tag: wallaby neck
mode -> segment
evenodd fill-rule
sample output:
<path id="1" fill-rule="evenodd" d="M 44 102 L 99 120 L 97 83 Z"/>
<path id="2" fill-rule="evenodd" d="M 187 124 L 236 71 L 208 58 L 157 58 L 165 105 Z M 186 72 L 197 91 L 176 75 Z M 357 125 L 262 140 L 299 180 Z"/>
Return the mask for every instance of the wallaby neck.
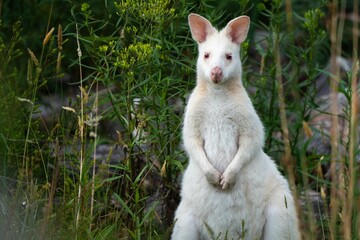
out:
<path id="1" fill-rule="evenodd" d="M 204 94 L 214 95 L 222 94 L 226 93 L 226 95 L 231 94 L 242 94 L 244 90 L 242 82 L 240 78 L 228 79 L 227 81 L 220 83 L 217 84 L 209 81 L 205 79 L 198 77 L 197 82 L 197 89 L 203 93 Z"/>

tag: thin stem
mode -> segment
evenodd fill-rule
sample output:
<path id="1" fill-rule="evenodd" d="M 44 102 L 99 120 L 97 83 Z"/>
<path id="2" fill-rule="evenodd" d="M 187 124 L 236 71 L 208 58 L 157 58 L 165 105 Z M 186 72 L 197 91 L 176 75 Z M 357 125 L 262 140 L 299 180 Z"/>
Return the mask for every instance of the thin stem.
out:
<path id="1" fill-rule="evenodd" d="M 349 225 L 345 222 L 348 217 L 348 212 L 347 210 L 349 206 L 348 205 L 346 190 L 349 190 L 350 185 L 346 185 L 345 179 L 348 173 L 348 169 L 344 166 L 346 165 L 345 160 L 345 156 L 341 156 L 341 152 L 339 155 L 341 161 L 338 167 L 339 175 L 339 186 L 338 190 L 339 194 L 340 204 L 342 211 L 341 213 L 343 218 L 342 230 L 341 234 L 345 240 L 351 240 L 351 219 Z M 340 17 L 338 22 L 337 33 L 336 46 L 337 56 L 341 56 L 342 52 L 341 47 L 345 20 L 344 17 Z M 340 16 L 345 16 L 346 0 L 342 0 L 341 3 Z M 341 80 L 340 75 L 340 67 L 338 67 L 336 73 L 339 80 L 338 84 Z M 338 105 L 338 103 L 332 102 L 332 104 Z M 344 131 L 344 129 L 341 130 Z"/>
<path id="2" fill-rule="evenodd" d="M 354 200 L 355 173 L 355 146 L 358 146 L 357 140 L 357 112 L 358 104 L 357 83 L 357 79 L 359 68 L 359 61 L 356 62 L 353 68 L 352 75 L 351 84 L 352 88 L 351 99 L 351 114 L 349 128 L 349 146 L 348 153 L 349 157 L 348 174 L 349 181 L 348 186 L 348 190 L 346 198 L 346 207 L 344 211 L 345 212 L 344 217 L 344 239 L 352 239 L 351 233 L 352 225 L 352 216 L 354 204 L 353 200 Z"/>
<path id="3" fill-rule="evenodd" d="M 91 200 L 90 215 L 90 219 L 92 219 L 94 206 L 95 185 L 95 181 L 96 159 L 96 154 L 97 136 L 97 123 L 96 121 L 94 128 L 95 128 L 94 131 L 95 132 L 94 137 L 94 144 L 93 163 L 92 176 L 91 195 Z M 95 119 L 98 119 L 98 81 L 96 81 L 96 90 L 94 106 L 95 112 Z M 90 220 L 90 222 L 89 230 L 91 233 L 91 226 L 92 224 Z"/>
<path id="4" fill-rule="evenodd" d="M 52 0 L 50 9 L 49 14 L 47 25 L 46 31 L 45 33 L 45 37 L 49 31 L 51 18 L 53 10 L 53 8 L 54 0 Z M 40 62 L 41 64 L 44 54 L 45 45 L 43 43 L 42 48 L 42 50 L 40 60 Z"/>
<path id="5" fill-rule="evenodd" d="M 351 176 L 350 181 L 355 185 L 356 174 L 354 170 L 355 166 L 354 159 L 355 161 L 355 146 L 359 146 L 359 142 L 356 143 L 356 139 L 358 139 L 357 124 L 358 126 L 358 112 L 359 106 L 358 104 L 360 99 L 358 91 L 357 78 L 359 70 L 358 47 L 359 27 L 358 29 L 359 17 L 359 0 L 353 0 L 353 7 L 354 11 L 353 16 L 354 16 L 353 23 L 353 28 L 352 32 L 353 36 L 353 63 L 355 66 L 353 67 L 352 80 L 351 84 L 352 84 L 351 114 L 350 125 L 350 130 L 351 128 L 350 135 L 349 156 L 349 160 L 353 165 L 351 169 Z M 357 213 L 360 208 L 360 198 L 359 198 L 357 205 L 353 211 Z M 356 226 L 359 226 L 360 222 L 359 217 L 355 222 Z M 360 240 L 360 230 L 358 228 L 357 236 Z M 354 194 L 353 192 L 350 194 Z M 354 189 L 351 190 L 354 191 Z"/>
<path id="6" fill-rule="evenodd" d="M 283 83 L 282 74 L 282 69 L 280 57 L 279 42 L 279 38 L 278 33 L 275 33 L 275 41 L 274 45 L 275 49 L 275 56 L 274 54 L 276 65 L 276 77 L 278 84 L 277 89 L 279 105 L 279 109 L 281 128 L 283 136 L 285 154 L 283 158 L 283 162 L 288 172 L 291 186 L 294 191 L 295 182 L 293 169 L 292 162 L 292 158 L 290 142 L 289 132 L 287 120 L 286 115 L 286 105 L 284 95 Z"/>
<path id="7" fill-rule="evenodd" d="M 339 140 L 338 117 L 338 103 L 337 99 L 338 95 L 339 73 L 339 68 L 337 63 L 336 65 L 336 60 L 339 55 L 338 44 L 337 28 L 338 16 L 337 8 L 338 2 L 335 0 L 329 5 L 331 16 L 331 27 L 330 31 L 331 51 L 331 58 L 330 62 L 331 66 L 330 85 L 331 91 L 330 95 L 331 107 L 331 127 L 330 131 L 331 141 L 331 161 L 330 165 L 331 177 L 331 186 L 330 207 L 331 205 L 330 214 L 330 239 L 336 239 L 336 233 L 339 204 L 338 194 L 339 196 L 338 188 L 340 179 L 339 178 L 339 173 L 337 167 L 340 163 L 339 150 Z"/>
<path id="8" fill-rule="evenodd" d="M 353 34 L 353 62 L 355 65 L 355 63 L 358 59 L 358 46 L 359 30 L 358 26 L 359 20 L 359 1 L 357 0 L 353 0 L 353 10 L 354 8 L 353 17 L 354 15 L 353 24 Z"/>
<path id="9" fill-rule="evenodd" d="M 345 239 L 351 239 L 351 235 L 352 223 L 354 209 L 354 198 L 355 176 L 355 146 L 358 146 L 357 139 L 357 134 L 358 100 L 359 102 L 357 87 L 357 83 L 359 68 L 359 62 L 357 58 L 358 42 L 358 4 L 358 0 L 355 0 L 353 4 L 354 4 L 354 9 L 353 32 L 353 62 L 351 84 L 351 99 L 349 131 L 349 143 L 348 154 L 349 158 L 348 167 L 348 173 L 349 183 L 348 190 L 346 198 L 346 205 L 344 217 L 344 235 Z"/>
<path id="10" fill-rule="evenodd" d="M 282 161 L 286 168 L 290 184 L 291 189 L 296 203 L 297 203 L 297 194 L 295 182 L 295 176 L 293 164 L 293 159 L 291 151 L 290 138 L 287 120 L 286 115 L 286 105 L 284 95 L 283 83 L 282 74 L 282 69 L 280 57 L 280 41 L 279 37 L 278 32 L 276 32 L 274 41 L 274 55 L 276 66 L 276 78 L 278 83 L 277 94 L 278 92 L 279 110 L 281 127 L 283 138 L 285 154 L 282 158 Z M 296 205 L 297 212 L 300 212 L 298 204 Z"/>
<path id="11" fill-rule="evenodd" d="M 80 207 L 81 203 L 82 183 L 83 168 L 84 160 L 84 150 L 83 146 L 84 142 L 84 109 L 83 88 L 82 67 L 81 60 L 82 54 L 79 39 L 79 33 L 78 26 L 76 23 L 76 33 L 77 49 L 79 65 L 80 83 L 81 92 L 80 90 L 81 108 L 81 110 L 79 122 L 79 130 L 81 146 L 80 157 L 80 169 L 79 184 L 77 201 L 76 216 L 76 222 L 75 224 L 77 230 L 78 228 L 80 216 Z M 76 237 L 77 239 L 77 234 Z"/>
<path id="12" fill-rule="evenodd" d="M 292 2 L 291 0 L 285 0 L 286 19 L 287 27 L 287 34 L 289 37 L 289 43 L 290 47 L 295 45 L 294 32 L 293 13 Z M 291 66 L 290 77 L 290 81 L 294 81 L 294 86 L 298 86 L 298 77 L 296 76 L 298 71 L 298 65 L 296 62 L 292 62 Z M 294 60 L 296 59 L 295 52 L 293 46 L 288 49 L 291 59 Z M 299 89 L 297 88 L 292 88 L 292 95 L 297 99 L 299 99 Z"/>

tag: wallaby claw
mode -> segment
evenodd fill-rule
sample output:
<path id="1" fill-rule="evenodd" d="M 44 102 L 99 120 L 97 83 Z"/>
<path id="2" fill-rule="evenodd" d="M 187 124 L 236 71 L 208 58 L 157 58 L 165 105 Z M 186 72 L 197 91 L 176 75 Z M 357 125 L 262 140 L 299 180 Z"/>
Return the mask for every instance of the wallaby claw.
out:
<path id="1" fill-rule="evenodd" d="M 213 169 L 208 171 L 205 173 L 205 176 L 208 182 L 212 185 L 216 187 L 219 187 L 220 185 L 220 179 L 221 175 L 220 174 L 217 170 Z"/>
<path id="2" fill-rule="evenodd" d="M 236 177 L 237 176 L 229 171 L 226 171 L 221 175 L 220 180 L 220 185 L 223 190 L 225 190 L 230 189 L 235 183 Z"/>

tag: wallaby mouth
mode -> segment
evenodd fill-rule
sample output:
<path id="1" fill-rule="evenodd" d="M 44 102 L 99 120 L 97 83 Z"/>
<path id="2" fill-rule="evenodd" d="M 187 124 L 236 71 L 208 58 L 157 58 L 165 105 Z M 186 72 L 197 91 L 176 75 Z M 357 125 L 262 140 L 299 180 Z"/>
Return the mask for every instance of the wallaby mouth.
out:
<path id="1" fill-rule="evenodd" d="M 213 83 L 218 84 L 220 83 L 222 79 L 220 78 L 213 78 L 211 79 Z"/>

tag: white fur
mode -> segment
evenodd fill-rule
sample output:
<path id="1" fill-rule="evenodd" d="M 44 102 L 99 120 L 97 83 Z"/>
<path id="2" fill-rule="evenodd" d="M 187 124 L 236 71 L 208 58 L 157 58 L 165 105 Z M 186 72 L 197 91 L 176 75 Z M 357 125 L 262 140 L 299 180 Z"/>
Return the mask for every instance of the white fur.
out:
<path id="1" fill-rule="evenodd" d="M 189 22 L 193 38 L 199 43 L 199 57 L 197 63 L 197 85 L 193 91 L 188 102 L 184 119 L 183 136 L 184 146 L 189 158 L 189 164 L 184 174 L 182 183 L 181 200 L 175 215 L 175 224 L 172 236 L 172 240 L 213 239 L 255 239 L 275 240 L 300 239 L 297 217 L 293 199 L 287 182 L 277 169 L 274 163 L 263 151 L 264 133 L 262 124 L 242 84 L 241 77 L 241 64 L 239 54 L 239 46 L 246 37 L 250 21 L 248 17 L 244 16 L 231 20 L 224 29 L 219 32 L 204 18 L 195 14 L 189 14 Z"/>

